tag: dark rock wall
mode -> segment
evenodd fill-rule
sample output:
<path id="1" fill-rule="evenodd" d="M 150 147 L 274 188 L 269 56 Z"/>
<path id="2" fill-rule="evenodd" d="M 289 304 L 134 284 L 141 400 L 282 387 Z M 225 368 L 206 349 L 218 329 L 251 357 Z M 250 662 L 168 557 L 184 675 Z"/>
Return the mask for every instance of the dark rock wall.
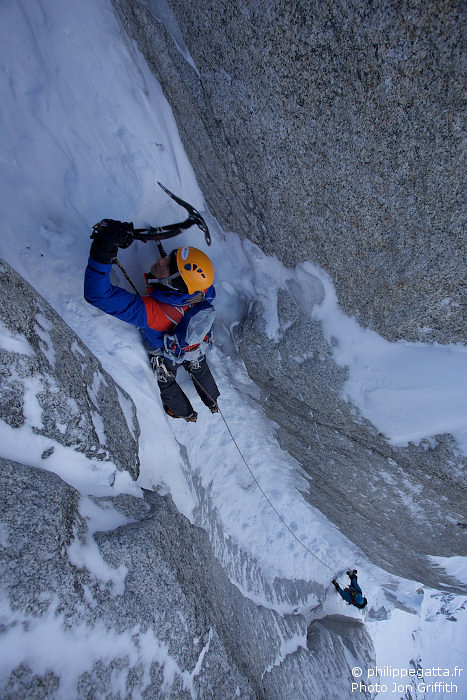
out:
<path id="1" fill-rule="evenodd" d="M 223 226 L 255 241 L 266 253 L 273 253 L 290 266 L 309 258 L 331 273 L 342 308 L 390 339 L 458 341 L 463 337 L 461 301 L 465 245 L 463 241 L 465 173 L 462 148 L 464 95 L 462 26 L 466 16 L 461 1 L 398 1 L 272 0 L 264 4 L 253 0 L 169 1 L 200 75 L 184 60 L 162 24 L 153 19 L 145 3 L 114 0 L 128 34 L 135 38 L 155 73 L 173 109 L 183 141 L 210 209 Z"/>
<path id="2" fill-rule="evenodd" d="M 37 291 L 5 262 L 0 260 L 0 322 L 12 336 L 22 338 L 25 347 L 18 346 L 17 352 L 11 341 L 0 348 L 0 410 L 2 418 L 13 428 L 20 428 L 27 420 L 25 405 L 26 392 L 35 394 L 37 416 L 32 418 L 34 432 L 51 440 L 51 448 L 43 452 L 42 459 L 47 460 L 54 452 L 53 441 L 75 449 L 97 462 L 111 460 L 119 470 L 127 470 L 135 480 L 139 473 L 139 461 L 137 447 L 139 432 L 135 409 L 131 399 L 122 388 L 118 388 L 133 413 L 131 427 L 127 422 L 119 401 L 116 384 L 81 340 Z"/>
<path id="3" fill-rule="evenodd" d="M 200 76 L 181 55 L 162 23 L 156 21 L 143 1 L 113 1 L 127 33 L 135 39 L 163 88 L 176 117 L 180 134 L 212 213 L 225 225 L 291 265 L 309 258 L 330 272 L 342 308 L 390 339 L 458 341 L 463 337 L 462 295 L 465 264 L 462 139 L 463 87 L 462 22 L 464 18 L 461 2 L 396 2 L 272 0 L 266 3 L 244 0 L 169 1 Z M 310 500 L 376 563 L 393 572 L 433 585 L 454 583 L 434 569 L 425 555 L 461 553 L 465 522 L 465 461 L 457 454 L 451 438 L 439 436 L 434 449 L 413 446 L 396 450 L 340 396 L 346 373 L 334 361 L 319 324 L 300 311 L 288 294 L 280 295 L 281 341 L 275 346 L 265 334 L 261 308 L 256 306 L 237 328 L 237 342 L 251 378 L 261 387 L 264 409 L 280 426 L 279 439 L 310 475 Z M 292 348 L 309 348 L 314 357 L 301 365 L 293 360 Z"/>
<path id="4" fill-rule="evenodd" d="M 467 526 L 466 459 L 456 451 L 452 437 L 444 435 L 429 443 L 399 447 L 394 446 L 367 421 L 361 417 L 352 405 L 342 399 L 342 389 L 347 373 L 335 363 L 331 348 L 323 337 L 320 322 L 304 317 L 287 293 L 282 293 L 279 304 L 280 340 L 276 346 L 267 338 L 260 304 L 255 305 L 246 319 L 236 329 L 237 344 L 249 374 L 261 390 L 261 403 L 266 411 L 279 425 L 278 438 L 281 446 L 297 459 L 309 477 L 310 487 L 305 497 L 324 514 L 377 565 L 397 575 L 419 581 L 436 588 L 440 585 L 465 593 L 465 586 L 459 586 L 430 562 L 429 555 L 453 556 L 465 553 L 465 530 Z M 298 361 L 294 359 L 299 348 L 311 349 L 311 357 Z"/>
<path id="5" fill-rule="evenodd" d="M 346 625 L 333 629 L 320 653 L 321 638 L 317 637 L 305 649 L 306 625 L 302 615 L 280 615 L 249 600 L 231 583 L 212 553 L 205 531 L 195 527 L 176 511 L 170 498 L 146 491 L 143 499 L 127 495 L 92 499 L 96 508 L 108 513 L 115 510 L 133 521 L 110 531 L 94 534 L 103 560 L 113 568 L 127 567 L 124 590 L 118 592 L 85 569 L 72 565 L 66 551 L 74 538 L 86 546 L 86 522 L 79 512 L 80 494 L 53 473 L 1 459 L 2 495 L 0 502 L 0 524 L 3 535 L 0 559 L 3 586 L 11 609 L 11 617 L 20 619 L 22 630 L 42 623 L 68 631 L 69 638 L 86 634 L 86 663 L 65 665 L 52 633 L 47 639 L 45 651 L 30 647 L 23 662 L 0 676 L 0 693 L 4 698 L 65 696 L 83 698 L 120 695 L 157 698 L 228 697 L 282 699 L 295 684 L 308 689 L 306 697 L 322 697 L 336 665 L 340 670 L 326 697 L 346 698 L 352 675 L 347 661 L 349 651 L 361 666 L 375 664 L 372 642 L 362 625 L 357 638 L 347 639 Z M 2 634 L 14 634 L 19 622 L 3 615 Z M 104 636 L 113 638 L 116 648 L 102 653 Z M 330 645 L 336 652 L 326 658 Z M 45 657 L 48 671 L 43 673 Z"/>
<path id="6" fill-rule="evenodd" d="M 111 490 L 114 466 L 94 480 L 100 462 L 111 462 L 136 478 L 139 470 L 136 417 L 131 431 L 118 400 L 117 386 L 82 342 L 39 294 L 6 263 L 0 262 L 0 326 L 1 418 L 9 441 L 2 449 L 21 454 L 27 465 L 14 458 L 0 458 L 0 575 L 2 582 L 2 633 L 6 646 L 11 635 L 24 634 L 24 655 L 16 645 L 0 671 L 1 697 L 93 697 L 124 690 L 130 696 L 187 698 L 202 697 L 282 698 L 292 676 L 300 675 L 300 683 L 317 698 L 323 684 L 314 660 L 315 650 L 305 649 L 306 623 L 302 614 L 283 615 L 253 602 L 233 585 L 214 554 L 207 534 L 178 513 L 171 500 L 148 490 L 139 498 L 131 495 L 87 496 L 86 477 L 82 494 L 52 471 L 57 470 L 73 481 L 73 452 L 81 452 L 89 458 L 89 480 Z M 319 602 L 326 596 L 322 586 L 298 581 L 277 581 L 276 596 L 289 606 L 299 605 L 313 589 Z M 343 672 L 333 685 L 337 697 L 344 697 L 351 680 L 345 641 L 341 643 L 338 631 L 334 640 Z M 84 632 L 87 640 L 85 657 L 80 664 L 68 663 L 59 647 L 65 637 L 72 645 Z M 362 666 L 373 649 L 366 633 L 357 643 Z M 28 454 L 12 443 L 17 430 L 18 441 L 32 439 Z M 39 648 L 37 634 L 47 637 L 47 647 Z M 100 533 L 92 523 L 97 511 Z M 39 454 L 33 439 L 45 449 Z M 104 651 L 109 637 L 112 649 Z M 126 395 L 127 411 L 132 399 Z M 145 654 L 149 643 L 152 655 Z"/>

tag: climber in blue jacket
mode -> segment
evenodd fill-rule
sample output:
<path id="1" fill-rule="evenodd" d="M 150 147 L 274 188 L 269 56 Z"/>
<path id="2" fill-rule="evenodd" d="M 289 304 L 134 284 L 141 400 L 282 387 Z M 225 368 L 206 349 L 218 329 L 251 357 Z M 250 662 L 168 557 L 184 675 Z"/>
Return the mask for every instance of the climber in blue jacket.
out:
<path id="1" fill-rule="evenodd" d="M 331 581 L 339 594 L 347 603 L 351 604 L 360 609 L 366 608 L 367 603 L 367 599 L 363 596 L 361 588 L 357 580 L 357 570 L 355 569 L 351 571 L 346 572 L 350 579 L 350 586 L 343 589 L 339 586 L 338 582 L 334 579 Z"/>
<path id="2" fill-rule="evenodd" d="M 110 283 L 110 272 L 119 248 L 127 248 L 134 240 L 132 223 L 105 219 L 94 227 L 93 241 L 85 274 L 84 295 L 88 302 L 105 312 L 139 328 L 158 382 L 164 409 L 169 416 L 192 422 L 196 421 L 197 415 L 188 398 L 176 381 L 177 368 L 181 365 L 188 372 L 203 403 L 215 414 L 218 410 L 217 400 L 219 391 L 206 361 L 205 348 L 211 341 L 212 326 L 215 312 L 211 302 L 215 299 L 214 278 L 214 268 L 209 257 L 200 250 L 192 247 L 180 247 L 171 251 L 169 255 L 160 257 L 145 276 L 148 295 L 140 296 Z"/>

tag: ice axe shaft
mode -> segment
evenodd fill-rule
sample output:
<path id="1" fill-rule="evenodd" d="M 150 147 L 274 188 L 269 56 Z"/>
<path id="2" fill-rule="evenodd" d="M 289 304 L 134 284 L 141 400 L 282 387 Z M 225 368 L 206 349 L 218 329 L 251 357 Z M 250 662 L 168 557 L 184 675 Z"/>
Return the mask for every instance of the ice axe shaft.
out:
<path id="1" fill-rule="evenodd" d="M 161 241 L 175 236 L 181 233 L 181 231 L 189 228 L 196 224 L 204 234 L 207 245 L 211 245 L 211 237 L 206 222 L 199 212 L 191 205 L 167 189 L 162 183 L 158 182 L 159 186 L 177 203 L 185 209 L 188 213 L 188 217 L 185 221 L 178 223 L 170 224 L 163 226 L 140 229 L 134 229 L 133 234 L 135 239 L 143 241 Z"/>

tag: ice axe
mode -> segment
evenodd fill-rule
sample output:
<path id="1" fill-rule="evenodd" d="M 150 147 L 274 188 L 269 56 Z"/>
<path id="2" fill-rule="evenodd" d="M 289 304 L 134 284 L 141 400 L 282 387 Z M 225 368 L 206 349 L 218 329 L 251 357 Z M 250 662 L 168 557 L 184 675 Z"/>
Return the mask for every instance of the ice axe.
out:
<path id="1" fill-rule="evenodd" d="M 208 227 L 204 219 L 198 211 L 191 205 L 167 189 L 162 183 L 158 182 L 158 184 L 171 198 L 188 212 L 188 218 L 180 223 L 169 224 L 164 226 L 135 229 L 133 231 L 134 239 L 142 241 L 154 241 L 159 242 L 166 239 L 171 238 L 181 233 L 181 231 L 189 228 L 195 224 L 204 234 L 207 245 L 211 245 L 211 238 Z M 158 243 L 160 249 L 163 247 Z"/>

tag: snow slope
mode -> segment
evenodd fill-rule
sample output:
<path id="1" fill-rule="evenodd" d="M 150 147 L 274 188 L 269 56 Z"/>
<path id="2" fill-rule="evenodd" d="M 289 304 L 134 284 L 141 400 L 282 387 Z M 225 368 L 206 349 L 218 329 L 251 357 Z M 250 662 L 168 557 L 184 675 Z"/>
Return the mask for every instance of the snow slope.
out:
<path id="1" fill-rule="evenodd" d="M 214 245 L 208 251 L 215 264 L 218 295 L 217 344 L 209 360 L 221 390 L 221 409 L 249 467 L 286 526 L 256 485 L 220 415 L 212 416 L 201 405 L 197 425 L 171 422 L 162 411 L 153 379 L 137 331 L 87 305 L 82 298 L 82 280 L 89 249 L 90 226 L 103 217 L 133 221 L 137 225 L 170 223 L 184 214 L 155 184 L 158 180 L 203 211 L 203 199 L 179 137 L 174 118 L 159 86 L 135 46 L 124 35 L 107 0 L 83 0 L 77 2 L 6 0 L 0 5 L 0 151 L 2 231 L 0 255 L 37 288 L 103 363 L 104 367 L 134 399 L 140 424 L 141 487 L 168 489 L 180 511 L 194 519 L 198 501 L 187 477 L 182 447 L 188 452 L 190 468 L 206 491 L 226 537 L 254 556 L 267 576 L 310 579 L 326 585 L 334 572 L 351 562 L 361 570 L 366 593 L 374 608 L 392 609 L 381 586 L 397 583 L 399 596 L 408 597 L 407 610 L 393 609 L 388 620 L 367 619 L 378 653 L 378 664 L 404 667 L 419 656 L 425 668 L 431 664 L 451 668 L 465 655 L 465 631 L 440 612 L 447 604 L 444 594 L 426 590 L 419 595 L 417 582 L 397 581 L 372 565 L 327 519 L 308 505 L 299 494 L 308 488 L 297 463 L 277 446 L 273 426 L 253 401 L 256 391 L 236 352 L 230 331 L 255 297 L 263 300 L 270 339 L 277 337 L 277 291 L 282 288 L 294 289 L 299 299 L 320 285 L 322 300 L 311 312 L 321 320 L 327 338 L 332 339 L 337 362 L 350 368 L 345 394 L 395 445 L 434 440 L 437 434 L 452 432 L 461 453 L 467 454 L 467 356 L 465 347 L 387 342 L 339 310 L 331 279 L 309 260 L 292 271 L 233 233 L 225 232 L 210 218 Z M 32 463 L 40 457 L 40 445 L 33 442 L 32 426 L 39 420 L 31 386 L 31 407 L 21 434 L 25 454 L 19 453 L 19 433 L 0 421 L 1 455 Z M 135 243 L 119 257 L 142 291 L 142 275 L 157 253 L 154 244 Z M 83 493 L 83 509 L 89 506 L 86 496 L 100 486 L 86 481 L 86 464 L 74 454 L 70 456 L 74 476 L 68 480 Z M 321 613 L 355 614 L 333 595 L 327 597 Z M 206 247 L 198 229 L 192 229 L 176 241 Z M 438 564 L 466 578 L 465 560 Z M 458 619 L 466 619 L 461 600 L 451 596 L 448 602 Z M 0 329 L 3 347 L 24 342 Z M 100 568 L 89 543 L 88 566 Z M 122 480 L 118 488 L 134 493 L 137 487 Z M 50 619 L 50 634 L 58 634 L 58 621 Z M 171 15 L 161 12 L 161 21 L 168 15 L 172 35 L 176 32 Z M 181 382 L 192 397 L 195 392 L 184 377 Z M 248 594 L 248 581 L 236 581 Z M 126 284 L 117 270 L 114 281 Z M 250 591 L 252 596 L 261 600 L 261 591 Z M 433 689 L 428 697 L 444 697 Z M 21 644 L 14 648 L 20 659 Z"/>

